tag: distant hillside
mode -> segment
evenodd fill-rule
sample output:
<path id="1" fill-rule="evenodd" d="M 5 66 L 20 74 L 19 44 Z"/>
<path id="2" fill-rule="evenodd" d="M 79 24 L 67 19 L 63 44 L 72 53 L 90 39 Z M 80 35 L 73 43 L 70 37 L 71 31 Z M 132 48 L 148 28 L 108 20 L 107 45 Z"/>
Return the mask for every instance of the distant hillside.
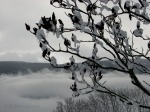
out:
<path id="1" fill-rule="evenodd" d="M 36 72 L 41 71 L 41 70 L 46 68 L 47 69 L 52 70 L 52 69 L 54 70 L 52 66 L 48 63 L 33 63 L 29 62 L 13 61 L 1 61 L 0 64 L 0 74 L 17 74 L 18 72 L 25 73 L 29 73 L 29 71 Z M 109 65 L 113 66 L 112 65 L 110 62 L 106 61 L 102 62 L 101 64 L 105 66 Z M 103 73 L 106 73 L 111 71 L 103 71 Z M 80 68 L 81 64 L 80 66 L 79 64 L 79 70 Z"/>
<path id="2" fill-rule="evenodd" d="M 30 69 L 32 72 L 37 72 L 45 68 L 51 69 L 53 67 L 48 63 L 35 63 L 23 62 L 19 62 L 13 61 L 15 62 L 11 61 L 2 61 L 4 62 L 0 62 L 0 74 L 15 74 L 19 72 L 26 73 L 28 73 Z"/>
<path id="3" fill-rule="evenodd" d="M 48 63 L 33 63 L 27 62 L 11 61 L 1 61 L 0 64 L 0 74 L 17 74 L 19 72 L 24 73 L 28 73 L 29 71 L 36 72 L 41 71 L 41 70 L 46 68 L 52 70 L 52 69 L 54 70 L 52 66 Z M 100 64 L 104 66 L 109 66 L 113 67 L 114 66 L 111 62 L 107 61 L 101 61 Z M 148 66 L 150 67 L 150 65 L 149 61 L 145 60 L 140 60 L 140 62 L 142 62 L 145 66 L 149 67 Z M 106 71 L 107 70 L 104 70 L 103 73 L 107 73 L 113 71 L 111 70 L 112 71 L 108 70 Z M 140 73 L 140 72 L 136 70 L 136 73 Z M 80 66 L 79 67 L 80 69 Z"/>

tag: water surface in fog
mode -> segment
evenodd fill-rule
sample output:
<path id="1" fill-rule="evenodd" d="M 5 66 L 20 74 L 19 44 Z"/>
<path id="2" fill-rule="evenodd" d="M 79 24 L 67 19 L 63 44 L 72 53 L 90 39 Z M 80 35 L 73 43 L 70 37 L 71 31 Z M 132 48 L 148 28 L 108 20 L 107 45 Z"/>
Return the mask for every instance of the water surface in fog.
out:
<path id="1" fill-rule="evenodd" d="M 72 93 L 70 89 L 69 89 L 71 84 L 74 82 L 68 78 L 72 74 L 62 71 L 58 72 L 52 71 L 46 69 L 42 71 L 37 73 L 21 74 L 21 73 L 16 76 L 10 75 L 4 75 L 4 74 L 0 76 L 0 111 L 5 112 L 50 112 L 56 107 L 57 101 L 63 101 L 63 99 L 67 98 L 72 96 Z M 126 74 L 122 74 L 115 72 L 107 74 L 104 74 L 104 77 L 101 82 L 102 82 L 106 81 L 105 85 L 110 86 L 112 86 L 118 88 L 122 87 L 125 88 L 134 87 L 132 86 L 131 85 L 130 80 Z M 142 75 L 138 77 L 141 79 L 139 80 L 144 80 L 148 81 L 149 77 L 149 76 Z"/>

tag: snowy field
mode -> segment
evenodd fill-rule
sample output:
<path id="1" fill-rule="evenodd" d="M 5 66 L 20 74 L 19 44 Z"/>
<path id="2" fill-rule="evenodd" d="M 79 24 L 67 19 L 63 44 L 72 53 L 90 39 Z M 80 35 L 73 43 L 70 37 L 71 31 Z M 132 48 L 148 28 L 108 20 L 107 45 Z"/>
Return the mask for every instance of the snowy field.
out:
<path id="1" fill-rule="evenodd" d="M 20 74 L 20 72 L 17 76 L 7 75 L 1 75 L 0 78 L 0 112 L 52 112 L 53 108 L 54 110 L 57 104 L 57 101 L 62 101 L 66 98 L 71 97 L 72 93 L 70 89 L 69 89 L 71 84 L 74 82 L 69 79 L 69 73 L 61 72 L 50 71 L 46 69 L 42 71 L 37 73 L 24 74 Z M 119 74 L 115 72 L 112 72 L 104 76 L 103 80 L 101 82 L 107 81 L 106 84 L 108 86 L 112 86 L 116 88 L 131 88 L 133 87 L 130 82 L 130 80 L 126 74 Z M 150 76 L 145 75 L 142 75 L 138 76 L 141 81 L 144 80 L 148 82 L 150 82 Z"/>

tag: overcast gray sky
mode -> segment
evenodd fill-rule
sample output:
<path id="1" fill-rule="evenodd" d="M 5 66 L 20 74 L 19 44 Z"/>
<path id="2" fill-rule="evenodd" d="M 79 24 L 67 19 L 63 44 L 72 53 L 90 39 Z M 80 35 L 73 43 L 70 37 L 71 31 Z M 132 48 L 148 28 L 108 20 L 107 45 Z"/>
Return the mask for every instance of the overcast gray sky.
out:
<path id="1" fill-rule="evenodd" d="M 10 61 L 15 61 L 13 60 L 20 61 L 31 61 L 35 62 L 40 61 L 44 61 L 44 60 L 41 56 L 41 49 L 39 49 L 37 40 L 36 40 L 32 34 L 26 31 L 25 26 L 24 24 L 27 23 L 34 27 L 35 23 L 39 22 L 40 18 L 43 16 L 47 16 L 47 17 L 51 16 L 52 12 L 56 12 L 56 16 L 60 18 L 64 19 L 64 21 L 69 21 L 64 16 L 64 10 L 59 10 L 50 6 L 49 1 L 50 0 L 10 0 L 0 0 L 0 61 L 6 61 L 4 60 Z M 126 21 L 127 25 L 123 27 L 127 29 L 133 27 L 133 24 L 129 23 L 125 20 L 129 17 L 125 18 L 121 18 Z M 61 54 L 62 60 L 65 60 L 67 57 Z M 143 28 L 149 32 L 148 30 L 149 24 L 148 26 Z M 84 50 L 85 54 L 88 50 Z M 50 35 L 51 38 L 54 35 Z M 140 41 L 136 42 L 139 44 Z M 54 39 L 50 40 L 53 41 L 53 40 Z"/>
<path id="2" fill-rule="evenodd" d="M 38 45 L 37 41 L 34 37 L 33 35 L 26 31 L 25 26 L 24 24 L 27 23 L 33 26 L 34 26 L 35 23 L 39 21 L 40 17 L 46 15 L 48 16 L 48 14 L 50 15 L 52 11 L 52 7 L 50 8 L 49 0 L 10 0 L 0 0 L 0 61 L 7 60 L 14 60 L 37 61 L 41 59 L 41 53 L 40 55 L 41 50 L 37 47 Z"/>
<path id="3" fill-rule="evenodd" d="M 33 27 L 35 26 L 35 23 L 39 22 L 40 18 L 44 16 L 48 17 L 51 16 L 52 12 L 56 12 L 56 16 L 57 16 L 65 21 L 68 21 L 67 18 L 64 18 L 65 12 L 66 11 L 58 9 L 51 7 L 49 1 L 51 0 L 10 0 L 0 0 L 0 61 L 32 61 L 30 62 L 44 61 L 44 60 L 41 56 L 41 50 L 38 46 L 38 42 L 32 34 L 26 31 L 25 26 L 25 22 Z M 63 58 L 59 61 L 61 62 L 69 57 L 62 55 L 61 54 L 61 58 Z M 51 41 L 53 41 L 52 45 L 53 44 L 56 44 L 55 43 L 52 37 L 54 37 L 51 33 L 50 35 Z"/>

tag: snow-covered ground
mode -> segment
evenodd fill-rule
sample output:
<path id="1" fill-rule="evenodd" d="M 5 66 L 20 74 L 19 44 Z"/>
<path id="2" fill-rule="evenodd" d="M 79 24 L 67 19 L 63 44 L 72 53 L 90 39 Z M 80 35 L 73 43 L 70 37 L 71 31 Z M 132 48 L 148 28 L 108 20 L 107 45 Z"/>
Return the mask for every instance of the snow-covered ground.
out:
<path id="1" fill-rule="evenodd" d="M 47 70 L 43 70 L 43 71 L 36 73 L 32 73 L 24 75 L 18 74 L 18 76 L 4 75 L 0 76 L 0 112 L 52 112 L 53 108 L 54 110 L 57 104 L 57 101 L 63 101 L 63 99 L 67 98 L 72 96 L 72 93 L 70 89 L 69 89 L 71 84 L 74 82 L 69 79 L 69 73 L 60 72 L 56 72 Z M 131 85 L 130 80 L 126 74 L 118 74 L 117 72 L 113 72 L 104 76 L 103 80 L 101 82 L 107 81 L 106 85 L 115 87 L 120 88 L 120 87 L 127 88 L 134 87 L 132 86 Z M 139 75 L 141 76 L 138 76 L 140 80 L 144 80 L 148 82 L 150 82 L 150 76 L 143 75 Z"/>

